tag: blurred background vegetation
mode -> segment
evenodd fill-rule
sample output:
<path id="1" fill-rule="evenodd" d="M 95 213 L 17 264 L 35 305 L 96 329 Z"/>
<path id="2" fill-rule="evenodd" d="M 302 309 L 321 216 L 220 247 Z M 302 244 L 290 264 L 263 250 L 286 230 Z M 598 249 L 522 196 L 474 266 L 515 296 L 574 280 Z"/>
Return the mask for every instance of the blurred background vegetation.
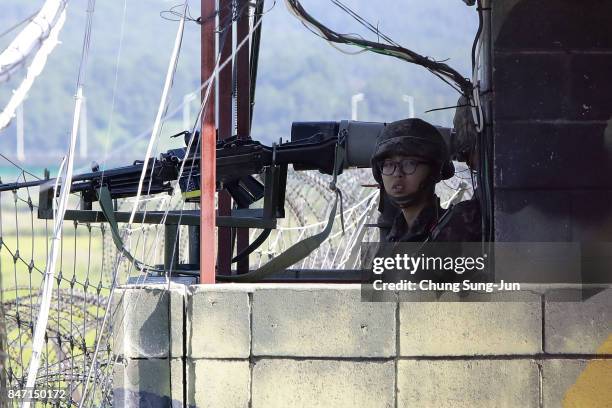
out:
<path id="1" fill-rule="evenodd" d="M 267 0 L 263 29 L 253 128 L 253 138 L 268 142 L 289 138 L 291 122 L 302 120 L 332 120 L 351 119 L 351 95 L 363 93 L 366 98 L 358 106 L 359 120 L 390 121 L 408 116 L 408 104 L 401 99 L 404 94 L 415 97 L 415 115 L 439 125 L 451 126 L 453 110 L 423 113 L 429 109 L 453 106 L 458 97 L 455 91 L 422 68 L 388 57 L 367 53 L 352 55 L 343 54 L 309 32 L 286 9 L 283 1 Z M 78 160 L 77 167 L 85 169 L 93 160 L 115 165 L 132 161 L 144 155 L 150 129 L 154 120 L 178 23 L 161 17 L 160 12 L 178 4 L 177 0 L 97 1 L 94 17 L 93 33 L 85 87 L 88 112 L 88 155 Z M 40 173 L 43 166 L 57 166 L 67 148 L 74 104 L 74 94 L 85 25 L 87 0 L 70 0 L 68 4 L 67 21 L 60 35 L 61 42 L 50 57 L 44 71 L 35 83 L 24 105 L 26 159 L 22 165 Z M 477 24 L 476 10 L 459 0 L 346 0 L 346 4 L 400 44 L 438 60 L 444 60 L 465 75 L 469 76 L 471 46 Z M 200 53 L 199 26 L 192 21 L 186 25 L 180 60 L 175 78 L 170 111 L 182 102 L 185 95 L 198 88 L 200 80 Z M 304 7 L 317 18 L 339 32 L 360 34 L 370 39 L 376 38 L 329 1 L 304 0 Z M 0 17 L 0 33 L 38 10 L 44 0 L 4 0 Z M 170 140 L 168 136 L 184 127 L 181 108 L 163 128 L 159 151 L 180 143 L 179 139 Z M 15 123 L 0 132 L 0 153 L 15 159 Z M 20 75 L 0 85 L 0 103 L 3 107 L 12 91 L 22 80 Z M 4 49 L 17 33 L 19 29 L 0 37 L 0 48 Z M 194 18 L 200 15 L 198 0 L 190 0 L 190 8 Z M 197 100 L 190 103 L 191 117 L 195 116 L 198 104 Z"/>

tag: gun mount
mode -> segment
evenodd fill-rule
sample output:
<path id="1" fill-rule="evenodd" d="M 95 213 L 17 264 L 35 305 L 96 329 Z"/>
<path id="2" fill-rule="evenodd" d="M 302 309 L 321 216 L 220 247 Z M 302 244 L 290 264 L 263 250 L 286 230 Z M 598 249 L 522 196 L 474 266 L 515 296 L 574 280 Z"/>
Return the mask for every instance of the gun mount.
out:
<path id="1" fill-rule="evenodd" d="M 262 229 L 261 234 L 245 249 L 233 258 L 231 262 L 236 262 L 251 253 L 263 243 L 272 229 L 276 228 L 277 219 L 285 217 L 284 205 L 288 166 L 292 165 L 294 171 L 317 170 L 325 174 L 340 174 L 344 169 L 369 167 L 371 154 L 377 137 L 384 127 L 385 123 L 348 121 L 334 122 L 296 122 L 292 124 L 291 141 L 267 146 L 256 140 L 234 137 L 216 142 L 216 191 L 227 191 L 236 203 L 229 216 L 216 216 L 216 226 L 221 227 Z M 200 202 L 200 173 L 199 134 L 185 131 L 173 136 L 184 135 L 185 147 L 170 150 L 148 161 L 140 195 L 171 194 L 177 184 L 186 202 Z M 99 193 L 103 188 L 112 200 L 137 196 L 141 174 L 145 167 L 145 161 L 135 161 L 132 165 L 102 170 L 96 165 L 91 172 L 75 175 L 69 188 L 71 192 L 80 195 L 81 205 L 79 210 L 67 210 L 64 219 L 93 223 L 110 221 L 104 211 L 94 210 L 92 204 L 99 200 Z M 199 252 L 197 247 L 200 217 L 199 210 L 135 212 L 134 223 L 165 224 L 165 269 L 171 269 L 178 274 L 196 275 L 199 268 Z M 39 199 L 38 218 L 53 219 L 53 199 L 65 186 L 59 180 L 47 179 L 27 182 L 0 184 L 0 192 L 16 190 L 21 188 L 39 186 Z M 179 225 L 190 226 L 190 264 L 178 264 L 176 249 Z M 115 203 L 113 214 L 114 222 L 129 222 L 131 213 L 118 211 Z M 337 160 L 336 154 L 339 147 L 345 151 L 341 159 Z M 251 208 L 252 204 L 263 199 L 261 208 Z M 450 133 L 447 129 L 441 129 L 447 137 Z"/>

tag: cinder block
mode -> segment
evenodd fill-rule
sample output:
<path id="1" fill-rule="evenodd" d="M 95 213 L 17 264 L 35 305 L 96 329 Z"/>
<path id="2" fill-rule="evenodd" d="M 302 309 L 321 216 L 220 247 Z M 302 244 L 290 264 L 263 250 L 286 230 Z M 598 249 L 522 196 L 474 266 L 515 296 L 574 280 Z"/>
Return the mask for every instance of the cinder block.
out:
<path id="1" fill-rule="evenodd" d="M 251 380 L 249 360 L 224 360 L 204 359 L 196 360 L 188 359 L 186 363 L 187 387 L 187 407 L 202 408 L 249 408 Z"/>
<path id="2" fill-rule="evenodd" d="M 172 401 L 170 382 L 170 360 L 166 359 L 128 359 L 114 364 L 113 397 L 113 406 L 124 408 L 155 407 L 181 407 L 182 401 Z"/>
<path id="3" fill-rule="evenodd" d="M 376 362 L 324 360 L 261 359 L 253 366 L 253 408 L 309 408 L 322 407 L 345 408 L 363 407 L 374 408 L 394 408 L 395 391 L 394 382 L 395 370 L 393 361 Z"/>
<path id="4" fill-rule="evenodd" d="M 588 354 L 607 353 L 602 348 L 607 339 L 612 335 L 612 289 L 607 289 L 581 302 L 550 301 L 560 294 L 546 295 L 545 314 L 545 330 L 544 349 L 546 353 Z"/>
<path id="5" fill-rule="evenodd" d="M 399 324 L 400 356 L 466 356 L 489 355 L 522 355 L 542 352 L 541 329 L 541 304 L 539 295 L 530 295 L 532 302 L 442 302 L 400 303 Z"/>
<path id="6" fill-rule="evenodd" d="M 248 358 L 250 354 L 250 314 L 249 295 L 247 291 L 234 288 L 224 289 L 216 289 L 210 286 L 197 286 L 193 288 L 187 304 L 187 341 L 188 357 L 193 358 Z"/>
<path id="7" fill-rule="evenodd" d="M 395 338 L 395 303 L 371 302 L 362 302 L 359 286 L 351 284 L 351 288 L 330 289 L 314 288 L 278 289 L 257 289 L 253 294 L 253 354 L 261 356 L 337 357 L 387 357 L 396 355 Z"/>
<path id="8" fill-rule="evenodd" d="M 519 407 L 524 408 L 539 407 L 539 378 L 537 365 L 532 360 L 456 360 L 452 361 L 434 360 L 399 360 L 398 365 L 397 387 L 398 391 L 398 408 L 432 408 L 480 408 L 512 408 Z"/>
<path id="9" fill-rule="evenodd" d="M 566 242 L 571 240 L 571 220 L 570 195 L 567 191 L 535 190 L 509 190 L 497 189 L 495 193 L 495 239 L 499 242 Z"/>
<path id="10" fill-rule="evenodd" d="M 612 14 L 612 4 L 605 2 L 598 3 L 597 7 L 583 8 L 582 4 L 570 1 L 553 1 L 547 2 L 535 1 L 506 0 L 492 2 L 493 21 L 494 35 L 494 45 L 496 49 L 524 51 L 548 53 L 555 51 L 568 53 L 568 50 L 579 50 L 578 55 L 589 55 L 588 51 L 596 50 L 601 53 L 612 48 L 612 39 L 609 28 L 604 21 L 606 17 Z"/>
<path id="11" fill-rule="evenodd" d="M 564 398 L 569 389 L 576 381 L 580 374 L 584 369 L 586 365 L 586 360 L 546 360 L 542 362 L 542 379 L 543 403 L 544 407 L 562 407 Z"/>
<path id="12" fill-rule="evenodd" d="M 566 54 L 541 53 L 535 54 L 493 52 L 493 82 L 495 89 L 495 120 L 562 119 L 567 118 L 569 107 L 569 92 L 570 84 L 567 79 L 570 71 L 570 57 Z"/>
<path id="13" fill-rule="evenodd" d="M 178 358 L 183 357 L 185 353 L 183 341 L 184 331 L 184 325 L 186 286 L 180 284 L 179 287 L 170 289 L 170 320 L 169 318 L 170 335 L 169 339 L 170 345 L 170 356 Z"/>
<path id="14" fill-rule="evenodd" d="M 600 254 L 607 257 L 612 250 L 610 239 L 612 235 L 612 189 L 605 190 L 601 189 L 590 189 L 592 190 L 572 191 L 571 196 L 571 213 L 572 219 L 571 228 L 572 240 L 578 243 L 582 242 L 582 248 L 588 252 L 600 246 Z M 597 260 L 596 264 L 590 263 L 583 264 L 581 270 L 583 283 L 591 283 L 612 282 L 612 266 L 609 258 L 605 260 L 601 259 Z M 600 172 L 607 174 L 612 173 L 612 165 L 607 164 L 611 170 L 604 170 L 600 167 Z"/>
<path id="15" fill-rule="evenodd" d="M 543 408 L 570 407 L 607 407 L 612 406 L 612 360 L 602 360 L 598 359 L 590 360 L 547 360 L 542 363 L 543 371 Z"/>
<path id="16" fill-rule="evenodd" d="M 170 389 L 172 401 L 172 408 L 185 408 L 183 403 L 185 394 L 184 390 L 185 372 L 186 371 L 184 359 L 180 358 L 171 358 L 170 361 Z"/>
<path id="17" fill-rule="evenodd" d="M 162 284 L 136 288 L 120 288 L 115 291 L 113 302 L 115 306 L 112 313 L 114 341 L 113 352 L 128 358 L 169 358 L 170 348 L 169 305 L 170 294 Z"/>
<path id="18" fill-rule="evenodd" d="M 608 121 L 610 117 L 610 113 L 612 109 L 612 97 L 609 92 L 605 92 L 606 75 L 612 68 L 612 55 L 609 48 L 606 53 L 594 54 L 582 54 L 574 55 L 572 59 L 572 69 L 570 73 L 571 89 L 572 94 L 571 105 L 574 118 L 581 120 L 597 120 Z M 609 27 L 607 37 L 611 38 Z"/>
<path id="19" fill-rule="evenodd" d="M 522 188 L 528 190 L 540 189 L 544 191 L 554 189 L 562 190 L 585 189 L 609 189 L 612 183 L 608 175 L 611 168 L 607 144 L 611 142 L 603 137 L 606 127 L 606 122 L 595 123 L 589 122 L 557 123 L 525 122 L 520 123 L 499 121 L 495 123 L 495 187 L 504 188 Z M 608 118 L 612 110 L 611 106 L 605 108 Z M 588 154 L 576 155 L 577 150 Z M 572 166 L 568 167 L 567 162 L 572 162 Z M 580 134 L 580 139 L 574 136 Z M 537 178 L 532 175 L 537 174 Z"/>

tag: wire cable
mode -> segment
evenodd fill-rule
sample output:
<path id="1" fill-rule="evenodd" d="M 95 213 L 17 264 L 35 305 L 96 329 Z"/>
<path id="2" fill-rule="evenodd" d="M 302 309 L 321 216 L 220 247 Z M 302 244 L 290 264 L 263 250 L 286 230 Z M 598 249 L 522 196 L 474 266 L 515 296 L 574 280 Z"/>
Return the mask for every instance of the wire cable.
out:
<path id="1" fill-rule="evenodd" d="M 285 0 L 288 9 L 293 14 L 301 21 L 304 26 L 317 35 L 331 43 L 346 44 L 360 47 L 368 51 L 390 56 L 425 67 L 437 76 L 441 78 L 455 89 L 466 95 L 472 94 L 472 83 L 458 72 L 446 64 L 421 55 L 413 51 L 395 44 L 391 39 L 383 35 L 383 38 L 391 44 L 384 44 L 379 42 L 369 41 L 354 35 L 347 35 L 338 33 L 330 29 L 321 23 L 312 16 L 304 9 L 299 0 Z M 365 26 L 372 31 L 381 36 L 380 31 L 368 23 Z M 359 21 L 364 20 L 351 11 L 347 11 L 353 17 Z M 344 9 L 342 4 L 337 0 L 333 0 L 335 4 Z"/>
<path id="2" fill-rule="evenodd" d="M 14 30 L 24 24 L 31 21 L 40 11 L 41 10 L 39 10 L 34 13 L 19 22 L 7 29 L 1 33 L 0 34 L 0 38 L 1 38 Z"/>
<path id="3" fill-rule="evenodd" d="M 149 142 L 143 164 L 143 168 L 139 182 L 136 196 L 129 220 L 128 227 L 132 224 L 134 219 L 142 189 L 153 147 L 159 135 L 160 128 L 164 114 L 167 111 L 168 105 L 169 92 L 172 86 L 182 42 L 184 23 L 185 19 L 181 19 L 175 40 L 174 46 L 170 62 L 166 76 L 165 82 L 157 114 Z M 186 14 L 187 8 L 187 2 L 184 6 Z"/>

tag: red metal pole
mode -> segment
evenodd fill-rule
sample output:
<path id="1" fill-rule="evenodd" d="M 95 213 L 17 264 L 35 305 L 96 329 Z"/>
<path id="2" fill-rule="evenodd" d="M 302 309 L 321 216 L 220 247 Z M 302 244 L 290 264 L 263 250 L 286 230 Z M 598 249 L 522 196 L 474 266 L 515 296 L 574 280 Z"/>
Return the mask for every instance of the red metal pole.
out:
<path id="1" fill-rule="evenodd" d="M 219 101 L 218 126 L 220 139 L 225 139 L 232 136 L 232 63 L 228 63 L 219 73 L 218 82 Z M 232 0 L 219 0 L 219 38 L 220 60 L 223 64 L 231 55 L 232 49 L 233 21 Z M 219 274 L 227 275 L 231 274 L 232 241 L 231 228 L 223 227 L 225 228 L 218 228 L 218 253 L 217 262 Z M 231 197 L 227 191 L 221 191 L 218 196 L 218 214 L 222 216 L 227 216 L 231 215 Z"/>
<path id="2" fill-rule="evenodd" d="M 215 101 L 214 84 L 212 84 L 207 104 L 202 116 L 201 153 L 200 184 L 201 195 L 200 202 L 200 283 L 215 283 L 215 192 L 216 170 L 216 156 Z M 201 30 L 201 82 L 205 81 L 213 74 L 215 67 L 215 20 L 214 16 L 215 10 L 215 0 L 201 0 L 202 25 Z M 206 86 L 202 92 L 202 98 L 205 96 Z"/>
<path id="3" fill-rule="evenodd" d="M 237 132 L 240 138 L 250 138 L 250 58 L 249 45 L 247 41 L 237 52 L 236 60 L 237 68 Z M 249 11 L 248 0 L 238 0 L 237 9 L 241 11 L 237 24 L 237 45 L 249 35 Z M 249 243 L 249 231 L 245 228 L 238 229 L 237 240 L 237 246 L 238 252 L 247 247 Z M 237 269 L 239 273 L 244 273 L 248 272 L 249 264 L 249 260 L 248 257 L 238 262 Z"/>

